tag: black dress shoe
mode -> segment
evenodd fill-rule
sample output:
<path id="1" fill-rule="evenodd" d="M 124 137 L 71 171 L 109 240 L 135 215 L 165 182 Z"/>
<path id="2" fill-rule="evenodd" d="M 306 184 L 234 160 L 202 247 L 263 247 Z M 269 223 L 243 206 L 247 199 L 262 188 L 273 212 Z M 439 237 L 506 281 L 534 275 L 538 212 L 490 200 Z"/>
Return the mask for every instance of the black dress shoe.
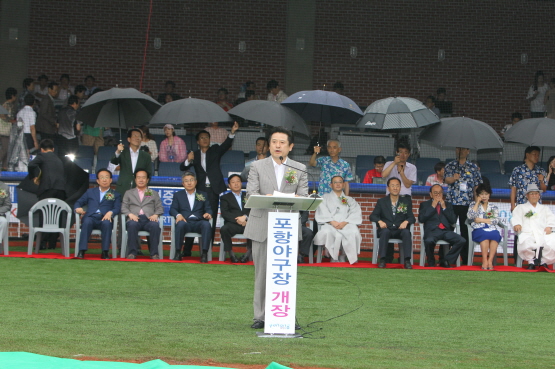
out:
<path id="1" fill-rule="evenodd" d="M 182 257 L 191 257 L 192 255 L 191 251 L 183 251 L 181 254 Z"/>
<path id="2" fill-rule="evenodd" d="M 535 270 L 535 265 L 533 264 L 528 264 L 527 270 Z"/>
<path id="3" fill-rule="evenodd" d="M 141 249 L 138 249 L 137 254 L 137 256 L 144 256 L 144 255 Z"/>
<path id="4" fill-rule="evenodd" d="M 109 252 L 110 251 L 105 250 L 107 251 L 103 250 L 101 254 L 101 259 L 110 259 Z"/>
<path id="5" fill-rule="evenodd" d="M 79 250 L 77 257 L 77 258 L 84 259 L 85 251 L 83 250 Z"/>
<path id="6" fill-rule="evenodd" d="M 203 263 L 208 263 L 207 256 L 207 252 L 202 252 L 201 258 L 200 262 Z"/>
<path id="7" fill-rule="evenodd" d="M 428 267 L 436 267 L 436 263 L 435 259 L 431 260 L 428 260 Z"/>
<path id="8" fill-rule="evenodd" d="M 231 263 L 239 263 L 239 259 L 234 255 L 232 255 L 231 257 L 230 255 L 230 259 Z"/>
<path id="9" fill-rule="evenodd" d="M 45 242 L 41 242 L 40 247 L 39 245 L 39 250 L 46 250 L 47 248 L 46 244 Z"/>
<path id="10" fill-rule="evenodd" d="M 386 268 L 386 260 L 380 260 L 378 264 L 378 268 Z"/>
<path id="11" fill-rule="evenodd" d="M 241 263 L 245 263 L 249 262 L 249 256 L 246 254 L 242 256 L 239 260 Z"/>
<path id="12" fill-rule="evenodd" d="M 411 266 L 410 258 L 409 260 L 405 260 L 404 265 L 404 269 L 413 269 L 412 264 Z"/>
<path id="13" fill-rule="evenodd" d="M 297 263 L 299 264 L 303 264 L 304 262 L 304 255 L 300 254 L 299 254 L 297 258 Z"/>
<path id="14" fill-rule="evenodd" d="M 547 264 L 546 263 L 542 263 L 544 264 L 541 264 L 541 266 L 547 269 L 549 268 Z"/>
<path id="15" fill-rule="evenodd" d="M 251 326 L 251 328 L 256 329 L 260 329 L 264 328 L 264 321 L 260 320 L 256 320 Z"/>
<path id="16" fill-rule="evenodd" d="M 451 268 L 451 267 L 450 263 L 446 260 L 444 260 L 440 262 L 440 266 L 443 268 Z"/>
<path id="17" fill-rule="evenodd" d="M 176 253 L 173 259 L 175 261 L 182 261 L 182 257 L 181 253 Z"/>

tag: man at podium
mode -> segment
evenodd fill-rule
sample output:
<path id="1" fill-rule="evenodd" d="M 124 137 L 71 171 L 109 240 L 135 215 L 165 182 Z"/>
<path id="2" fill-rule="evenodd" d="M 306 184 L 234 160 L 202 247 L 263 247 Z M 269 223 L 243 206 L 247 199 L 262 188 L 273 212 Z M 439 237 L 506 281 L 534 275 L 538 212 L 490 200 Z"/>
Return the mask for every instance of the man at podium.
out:
<path id="1" fill-rule="evenodd" d="M 270 157 L 256 161 L 252 165 L 248 176 L 247 191 L 247 197 L 254 195 L 271 195 L 276 191 L 284 193 L 294 193 L 300 196 L 308 196 L 308 184 L 306 170 L 306 166 L 287 157 L 294 145 L 292 132 L 282 127 L 274 127 L 269 134 Z M 269 209 L 252 209 L 244 233 L 246 237 L 252 240 L 252 250 L 255 269 L 255 282 L 253 306 L 254 310 L 254 323 L 250 328 L 259 329 L 264 328 L 265 313 L 266 273 L 268 218 Z M 300 238 L 302 233 L 298 232 Z"/>

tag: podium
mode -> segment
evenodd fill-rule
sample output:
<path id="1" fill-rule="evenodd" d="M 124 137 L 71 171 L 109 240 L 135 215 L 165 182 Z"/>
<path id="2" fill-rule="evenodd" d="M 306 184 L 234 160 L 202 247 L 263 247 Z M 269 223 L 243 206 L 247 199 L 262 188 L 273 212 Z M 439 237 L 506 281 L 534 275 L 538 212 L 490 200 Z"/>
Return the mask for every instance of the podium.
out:
<path id="1" fill-rule="evenodd" d="M 301 336 L 295 334 L 296 302 L 297 267 L 299 220 L 299 210 L 315 210 L 323 200 L 321 198 L 251 195 L 245 205 L 246 208 L 265 209 L 270 210 L 268 214 L 267 256 L 265 310 L 265 321 L 264 332 L 257 332 L 258 337 L 296 338 Z"/>

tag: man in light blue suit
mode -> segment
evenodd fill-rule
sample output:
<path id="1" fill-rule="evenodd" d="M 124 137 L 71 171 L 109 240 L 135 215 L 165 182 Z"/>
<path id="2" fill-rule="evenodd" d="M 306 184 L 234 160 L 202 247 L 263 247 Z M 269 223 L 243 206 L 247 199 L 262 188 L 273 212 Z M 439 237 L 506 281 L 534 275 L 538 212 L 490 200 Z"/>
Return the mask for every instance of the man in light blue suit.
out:
<path id="1" fill-rule="evenodd" d="M 83 259 L 86 251 L 88 250 L 88 241 L 92 233 L 93 229 L 101 229 L 102 259 L 109 259 L 109 253 L 110 243 L 113 226 L 112 219 L 120 213 L 121 209 L 121 195 L 110 188 L 112 181 L 112 173 L 106 169 L 100 169 L 96 174 L 99 187 L 92 188 L 86 191 L 77 201 L 74 206 L 76 213 L 82 216 L 81 236 L 79 242 L 79 251 L 77 257 Z M 88 207 L 87 211 L 83 210 L 84 205 Z"/>
<path id="2" fill-rule="evenodd" d="M 175 217 L 176 225 L 175 230 L 176 254 L 174 260 L 181 260 L 181 250 L 185 234 L 189 232 L 196 232 L 202 234 L 202 247 L 201 262 L 206 263 L 211 240 L 212 229 L 209 220 L 212 219 L 212 209 L 206 193 L 201 191 L 196 191 L 197 180 L 195 174 L 188 171 L 182 174 L 182 183 L 185 189 L 174 193 L 173 200 L 170 209 L 170 215 Z"/>

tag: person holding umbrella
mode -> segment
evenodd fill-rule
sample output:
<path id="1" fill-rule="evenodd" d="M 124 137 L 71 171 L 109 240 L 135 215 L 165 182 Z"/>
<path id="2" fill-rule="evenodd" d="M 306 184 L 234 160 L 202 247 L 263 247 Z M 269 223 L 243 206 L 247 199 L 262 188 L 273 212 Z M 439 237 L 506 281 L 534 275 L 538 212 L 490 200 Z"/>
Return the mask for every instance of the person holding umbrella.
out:
<path id="1" fill-rule="evenodd" d="M 190 152 L 185 160 L 180 166 L 180 171 L 188 171 L 190 167 L 194 167 L 197 179 L 197 190 L 207 193 L 208 199 L 211 209 L 218 209 L 219 195 L 227 189 L 220 167 L 220 161 L 223 155 L 231 148 L 235 134 L 239 127 L 239 123 L 235 122 L 228 137 L 221 145 L 216 145 L 210 146 L 210 133 L 204 130 L 197 133 L 196 138 L 199 149 Z M 188 238 L 185 243 L 185 247 L 182 256 L 190 256 L 193 240 Z M 215 226 L 212 229 L 211 239 L 214 240 Z"/>
<path id="2" fill-rule="evenodd" d="M 524 204 L 528 201 L 526 196 L 527 192 L 527 188 L 529 184 L 535 184 L 541 191 L 545 191 L 547 188 L 547 174 L 545 170 L 538 165 L 541 149 L 537 146 L 530 146 L 525 149 L 524 163 L 514 168 L 509 181 L 509 186 L 511 190 L 510 196 L 511 208 L 511 213 L 515 209 L 517 205 Z M 517 261 L 518 235 L 514 239 L 514 249 L 513 253 L 515 262 Z"/>
<path id="3" fill-rule="evenodd" d="M 339 154 L 341 151 L 341 143 L 337 140 L 328 140 L 327 145 L 329 156 L 323 157 L 316 159 L 321 150 L 321 146 L 314 146 L 314 152 L 309 161 L 309 165 L 314 167 L 317 166 L 321 168 L 318 192 L 321 196 L 332 191 L 331 182 L 332 177 L 338 175 L 342 177 L 344 181 L 344 187 L 343 191 L 347 197 L 349 194 L 349 181 L 353 181 L 353 175 L 351 169 L 350 164 L 344 160 L 339 158 Z"/>
<path id="4" fill-rule="evenodd" d="M 136 168 L 143 168 L 148 172 L 149 178 L 152 176 L 152 167 L 150 155 L 145 151 L 140 149 L 143 135 L 141 130 L 137 129 L 132 129 L 128 131 L 127 138 L 130 146 L 127 148 L 120 142 L 115 153 L 115 155 L 111 160 L 112 164 L 120 166 L 120 172 L 116 187 L 116 191 L 121 194 L 124 194 L 128 190 L 135 187 L 134 175 Z"/>
<path id="5" fill-rule="evenodd" d="M 475 191 L 478 185 L 483 182 L 479 169 L 475 164 L 467 160 L 470 150 L 469 148 L 457 147 L 456 152 L 457 159 L 447 164 L 445 168 L 445 182 L 448 185 L 446 197 L 447 201 L 453 205 L 453 210 L 459 221 L 461 235 L 466 241 L 461 252 L 464 265 L 468 263 L 468 228 L 466 222 L 469 206 L 475 197 Z"/>
<path id="6" fill-rule="evenodd" d="M 407 144 L 399 143 L 397 147 L 397 152 L 394 160 L 385 163 L 384 169 L 382 172 L 382 177 L 388 180 L 393 177 L 401 180 L 401 195 L 412 195 L 411 186 L 417 181 L 417 169 L 415 165 L 407 162 L 410 156 L 411 147 Z M 389 190 L 386 190 L 386 194 L 389 194 Z"/>

